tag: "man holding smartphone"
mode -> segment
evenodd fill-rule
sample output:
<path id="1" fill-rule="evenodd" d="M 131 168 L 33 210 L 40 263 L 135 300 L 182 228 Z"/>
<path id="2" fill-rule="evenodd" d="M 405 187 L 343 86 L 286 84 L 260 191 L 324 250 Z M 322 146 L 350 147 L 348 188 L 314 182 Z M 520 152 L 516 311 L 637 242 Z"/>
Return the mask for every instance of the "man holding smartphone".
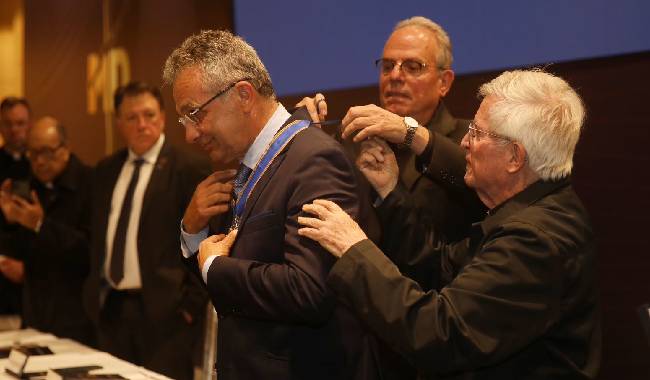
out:
<path id="1" fill-rule="evenodd" d="M 12 226 L 12 234 L 3 237 L 2 247 L 16 254 L 20 259 L 6 258 L 0 265 L 0 271 L 7 264 L 20 265 L 22 270 L 12 279 L 23 283 L 22 311 L 23 325 L 64 337 L 71 338 L 86 344 L 93 344 L 93 332 L 90 322 L 83 311 L 81 299 L 81 289 L 88 270 L 88 238 L 90 191 L 90 168 L 81 163 L 67 146 L 65 129 L 53 117 L 45 117 L 36 122 L 28 133 L 26 155 L 29 159 L 31 170 L 31 182 L 7 178 L 2 184 L 0 190 L 0 208 L 5 219 Z"/>
<path id="2" fill-rule="evenodd" d="M 29 163 L 25 155 L 25 150 L 27 135 L 30 125 L 30 106 L 26 99 L 17 97 L 6 97 L 0 104 L 0 134 L 5 143 L 0 149 L 0 183 L 11 177 L 15 182 L 15 191 L 29 189 L 25 180 L 29 175 Z M 0 214 L 0 262 L 0 315 L 15 314 L 20 314 L 21 287 L 19 283 L 22 276 L 22 262 L 16 260 L 8 250 L 3 237 L 10 234 L 15 227 L 8 224 L 1 212 Z"/>

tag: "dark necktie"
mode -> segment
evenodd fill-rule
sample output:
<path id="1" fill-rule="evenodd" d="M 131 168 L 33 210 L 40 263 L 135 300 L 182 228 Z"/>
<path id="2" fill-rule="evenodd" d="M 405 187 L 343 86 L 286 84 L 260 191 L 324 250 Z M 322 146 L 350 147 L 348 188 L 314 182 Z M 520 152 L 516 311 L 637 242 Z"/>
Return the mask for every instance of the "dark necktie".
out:
<path id="1" fill-rule="evenodd" d="M 114 237 L 110 267 L 110 279 L 116 287 L 124 276 L 124 260 L 126 237 L 131 211 L 134 192 L 136 186 L 138 182 L 140 169 L 144 161 L 143 159 L 137 159 L 133 161 L 134 168 L 132 176 L 127 188 L 122 205 L 115 233 Z"/>
<path id="2" fill-rule="evenodd" d="M 246 182 L 252 171 L 253 170 L 242 163 L 239 168 L 235 178 L 233 181 L 233 200 L 237 200 L 240 197 L 246 183 Z"/>

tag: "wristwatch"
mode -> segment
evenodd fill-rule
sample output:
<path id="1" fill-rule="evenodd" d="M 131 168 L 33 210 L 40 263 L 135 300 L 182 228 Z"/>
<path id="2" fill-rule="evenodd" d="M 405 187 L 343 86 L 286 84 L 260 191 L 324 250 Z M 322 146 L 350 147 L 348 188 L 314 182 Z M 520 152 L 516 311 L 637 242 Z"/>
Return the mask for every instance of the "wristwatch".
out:
<path id="1" fill-rule="evenodd" d="M 410 148 L 417 129 L 419 125 L 417 121 L 411 117 L 403 117 L 403 121 L 406 127 L 406 133 L 404 141 L 400 145 L 400 147 L 406 149 Z"/>

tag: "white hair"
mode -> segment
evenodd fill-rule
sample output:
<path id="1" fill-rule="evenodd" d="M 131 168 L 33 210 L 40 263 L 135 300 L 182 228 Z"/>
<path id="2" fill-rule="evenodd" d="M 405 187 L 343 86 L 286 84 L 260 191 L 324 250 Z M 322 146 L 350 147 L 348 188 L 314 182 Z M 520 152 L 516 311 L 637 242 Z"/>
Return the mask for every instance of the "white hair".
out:
<path id="1" fill-rule="evenodd" d="M 571 173 L 575 149 L 585 117 L 585 110 L 582 100 L 576 92 L 565 80 L 539 69 L 507 71 L 479 88 L 479 97 L 492 97 L 495 101 L 488 111 L 488 118 L 492 131 L 510 138 L 521 143 L 526 150 L 530 167 L 542 180 L 552 180 L 566 177 Z"/>
<path id="2" fill-rule="evenodd" d="M 420 27 L 432 32 L 436 40 L 438 49 L 435 53 L 436 57 L 436 66 L 440 69 L 450 69 L 453 61 L 451 41 L 447 33 L 440 25 L 425 17 L 421 16 L 416 16 L 400 21 L 395 25 L 394 31 L 407 27 Z"/>
<path id="3" fill-rule="evenodd" d="M 224 30 L 205 30 L 187 38 L 179 47 L 174 50 L 166 60 L 163 71 L 163 79 L 166 84 L 173 84 L 176 77 L 182 70 L 191 67 L 198 67 L 202 70 L 206 84 L 204 90 L 217 91 L 234 82 L 246 79 L 255 87 L 260 94 L 272 98 L 276 97 L 274 91 L 269 73 L 253 48 L 240 37 Z"/>

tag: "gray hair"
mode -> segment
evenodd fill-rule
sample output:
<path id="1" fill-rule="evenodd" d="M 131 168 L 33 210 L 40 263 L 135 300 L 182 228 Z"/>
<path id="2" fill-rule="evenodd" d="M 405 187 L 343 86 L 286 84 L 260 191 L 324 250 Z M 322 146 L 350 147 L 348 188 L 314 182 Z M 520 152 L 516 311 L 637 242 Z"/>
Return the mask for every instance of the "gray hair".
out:
<path id="1" fill-rule="evenodd" d="M 205 30 L 187 38 L 181 45 L 172 52 L 165 62 L 163 73 L 163 81 L 171 86 L 179 73 L 184 69 L 195 66 L 203 72 L 206 91 L 215 91 L 220 90 L 230 84 L 240 80 L 247 79 L 257 90 L 262 95 L 271 98 L 276 98 L 269 74 L 253 47 L 246 43 L 242 38 L 224 30 Z"/>
<path id="2" fill-rule="evenodd" d="M 563 79 L 539 69 L 507 71 L 479 88 L 479 97 L 493 97 L 495 102 L 488 111 L 488 117 L 491 129 L 495 132 L 520 142 L 526 149 L 530 167 L 542 180 L 553 180 L 568 176 L 571 172 L 573 164 L 573 156 L 585 117 L 585 110 L 582 100 L 573 88 Z"/>
<path id="3" fill-rule="evenodd" d="M 452 45 L 449 37 L 447 33 L 440 25 L 425 17 L 419 16 L 415 16 L 410 18 L 399 21 L 396 25 L 393 31 L 407 27 L 420 27 L 432 32 L 436 40 L 438 49 L 436 53 L 436 65 L 440 70 L 450 69 L 453 61 L 452 50 Z"/>

